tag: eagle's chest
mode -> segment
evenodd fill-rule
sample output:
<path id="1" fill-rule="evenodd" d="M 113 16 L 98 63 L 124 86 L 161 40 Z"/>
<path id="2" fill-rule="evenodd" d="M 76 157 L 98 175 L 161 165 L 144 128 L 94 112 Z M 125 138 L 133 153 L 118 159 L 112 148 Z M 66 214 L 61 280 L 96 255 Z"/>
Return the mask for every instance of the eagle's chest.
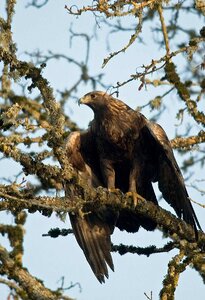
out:
<path id="1" fill-rule="evenodd" d="M 132 127 L 124 126 L 118 127 L 116 123 L 115 122 L 115 126 L 111 121 L 103 124 L 98 128 L 97 135 L 97 140 L 98 150 L 105 158 L 108 157 L 112 158 L 114 160 L 120 160 L 126 158 L 130 158 L 133 152 L 135 143 L 137 136 L 135 132 Z"/>

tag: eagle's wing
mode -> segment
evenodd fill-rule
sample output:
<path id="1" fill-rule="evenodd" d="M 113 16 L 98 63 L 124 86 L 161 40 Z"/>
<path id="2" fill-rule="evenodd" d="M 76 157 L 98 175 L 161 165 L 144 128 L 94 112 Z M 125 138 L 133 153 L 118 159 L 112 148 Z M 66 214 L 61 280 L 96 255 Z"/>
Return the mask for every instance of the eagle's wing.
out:
<path id="1" fill-rule="evenodd" d="M 182 218 L 189 224 L 193 227 L 197 234 L 197 226 L 201 231 L 201 227 L 195 213 L 189 198 L 185 185 L 183 177 L 174 156 L 172 148 L 169 140 L 165 132 L 160 125 L 146 120 L 146 125 L 144 129 L 144 133 L 151 142 L 153 146 L 153 151 L 155 151 L 155 155 L 157 172 L 155 180 L 158 181 L 159 188 L 164 198 L 174 209 L 178 217 Z"/>
<path id="2" fill-rule="evenodd" d="M 71 223 L 75 237 L 96 277 L 101 283 L 104 282 L 105 276 L 108 277 L 108 273 L 107 264 L 114 272 L 114 267 L 111 255 L 111 241 L 110 236 L 114 229 L 114 221 L 109 221 L 112 219 L 107 211 L 107 215 L 103 216 L 92 213 L 82 214 L 69 214 Z M 95 163 L 94 151 L 92 138 L 89 131 L 84 133 L 77 132 L 73 132 L 69 135 L 66 147 L 69 161 L 87 181 L 88 185 L 95 187 L 99 186 L 100 182 L 97 176 L 93 172 L 97 167 Z"/>

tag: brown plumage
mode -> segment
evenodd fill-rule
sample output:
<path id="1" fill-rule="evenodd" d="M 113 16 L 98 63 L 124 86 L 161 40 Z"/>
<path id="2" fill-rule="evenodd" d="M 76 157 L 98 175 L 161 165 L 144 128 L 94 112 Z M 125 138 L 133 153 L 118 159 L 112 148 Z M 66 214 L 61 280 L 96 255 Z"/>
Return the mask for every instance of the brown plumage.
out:
<path id="1" fill-rule="evenodd" d="M 94 111 L 94 120 L 91 122 L 89 130 L 96 141 L 96 146 L 104 183 L 108 189 L 113 189 L 117 187 L 117 179 L 121 171 L 120 179 L 126 181 L 126 177 L 121 172 L 126 164 L 128 171 L 127 170 L 128 179 L 126 191 L 136 192 L 152 202 L 157 203 L 156 199 L 152 186 L 152 182 L 158 181 L 159 188 L 164 198 L 174 209 L 178 217 L 182 218 L 193 227 L 197 237 L 197 226 L 201 230 L 200 226 L 189 198 L 182 175 L 176 161 L 169 141 L 166 134 L 160 125 L 149 121 L 140 113 L 132 109 L 123 102 L 114 98 L 106 93 L 97 91 L 86 94 L 79 102 L 87 105 Z M 149 230 L 149 222 L 143 218 L 138 223 Z M 131 231 L 135 231 L 135 226 L 131 224 Z M 125 229 L 123 224 L 124 223 L 120 223 L 121 229 Z M 151 224 L 150 229 L 155 225 Z"/>
<path id="2" fill-rule="evenodd" d="M 111 190 L 117 188 L 124 192 L 136 192 L 147 200 L 152 202 L 158 205 L 154 191 L 151 183 L 158 181 L 159 188 L 164 198 L 174 209 L 178 217 L 182 218 L 193 227 L 197 237 L 197 226 L 201 230 L 200 226 L 188 196 L 182 175 L 176 161 L 169 141 L 163 129 L 158 124 L 150 122 L 140 113 L 135 111 L 124 103 L 103 92 L 91 92 L 79 100 L 79 103 L 88 105 L 94 112 L 94 119 L 91 123 L 87 131 L 83 133 L 77 132 L 70 133 L 66 147 L 70 163 L 72 164 L 87 181 L 88 185 L 92 187 L 104 186 Z M 110 211 L 106 211 L 99 215 L 92 213 L 86 214 L 82 216 L 80 213 L 74 215 L 70 214 L 70 218 L 74 233 L 77 240 L 84 253 L 86 258 L 98 280 L 103 283 L 106 276 L 108 278 L 108 273 L 107 264 L 113 271 L 114 268 L 110 252 L 111 250 L 111 243 L 110 236 L 113 232 L 115 225 L 121 230 L 125 230 L 129 232 L 137 232 L 140 226 L 148 230 L 154 230 L 157 224 L 148 218 L 139 216 L 124 210 L 117 214 Z"/>
<path id="3" fill-rule="evenodd" d="M 113 231 L 116 220 L 116 215 L 109 211 L 104 212 L 99 215 L 91 213 L 85 214 L 80 213 L 76 214 L 69 214 L 74 234 L 79 245 L 83 251 L 88 262 L 98 280 L 102 283 L 106 279 L 103 277 L 108 277 L 108 273 L 107 264 L 114 272 L 114 266 L 110 252 L 111 250 L 111 241 L 110 237 Z M 72 132 L 69 136 L 68 140 L 66 144 L 66 148 L 70 163 L 78 170 L 82 177 L 86 180 L 88 185 L 92 187 L 96 187 L 102 185 L 100 181 L 99 166 L 97 160 L 95 144 L 89 131 L 84 133 L 76 132 Z"/>

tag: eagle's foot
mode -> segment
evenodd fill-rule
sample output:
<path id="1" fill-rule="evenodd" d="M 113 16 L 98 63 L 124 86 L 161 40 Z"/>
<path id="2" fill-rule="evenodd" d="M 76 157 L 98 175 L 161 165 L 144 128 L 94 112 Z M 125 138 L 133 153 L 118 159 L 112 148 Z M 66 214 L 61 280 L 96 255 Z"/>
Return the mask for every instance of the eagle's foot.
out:
<path id="1" fill-rule="evenodd" d="M 108 190 L 109 192 L 118 194 L 120 191 L 120 189 L 114 188 L 108 188 Z"/>
<path id="2" fill-rule="evenodd" d="M 82 220 L 83 219 L 84 219 L 86 215 L 90 214 L 92 212 L 90 211 L 86 212 L 81 209 L 79 209 L 78 214 Z"/>
<path id="3" fill-rule="evenodd" d="M 135 205 L 136 207 L 140 200 L 144 200 L 143 201 L 145 200 L 142 196 L 135 192 L 130 191 L 125 194 L 129 197 L 132 197 L 133 199 L 134 208 L 135 207 Z"/>

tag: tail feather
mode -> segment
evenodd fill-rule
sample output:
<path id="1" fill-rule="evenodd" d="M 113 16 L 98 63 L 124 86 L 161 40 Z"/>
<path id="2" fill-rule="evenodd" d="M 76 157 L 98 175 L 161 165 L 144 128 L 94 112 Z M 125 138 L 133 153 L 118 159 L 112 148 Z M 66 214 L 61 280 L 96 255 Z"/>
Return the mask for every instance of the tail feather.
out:
<path id="1" fill-rule="evenodd" d="M 114 272 L 114 267 L 110 251 L 111 251 L 110 228 L 99 219 L 91 214 L 85 215 L 83 218 L 79 215 L 70 215 L 70 219 L 74 234 L 79 245 L 83 251 L 86 258 L 93 272 L 99 281 L 100 283 L 105 282 L 105 277 L 109 278 L 107 264 Z"/>

